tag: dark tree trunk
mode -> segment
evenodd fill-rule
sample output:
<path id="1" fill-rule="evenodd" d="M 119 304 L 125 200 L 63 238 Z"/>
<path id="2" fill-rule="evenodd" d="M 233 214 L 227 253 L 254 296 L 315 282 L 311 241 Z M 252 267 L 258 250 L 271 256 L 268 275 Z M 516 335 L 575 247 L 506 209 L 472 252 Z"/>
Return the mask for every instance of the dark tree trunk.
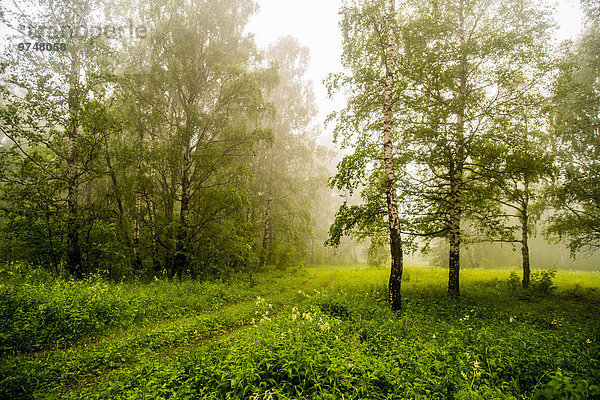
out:
<path id="1" fill-rule="evenodd" d="M 168 194 L 165 204 L 165 215 L 166 219 L 165 224 L 166 227 L 165 232 L 166 240 L 164 246 L 166 250 L 164 264 L 170 276 L 173 276 L 175 272 L 174 269 L 174 246 L 176 238 L 175 225 L 175 206 L 176 192 L 175 188 L 176 184 L 176 177 L 172 175 L 170 185 L 166 187 Z"/>
<path id="2" fill-rule="evenodd" d="M 393 88 L 393 71 L 395 60 L 395 34 L 390 20 L 389 37 L 386 58 L 386 79 L 384 93 L 384 99 L 383 114 L 384 120 L 383 133 L 384 161 L 386 188 L 386 194 L 390 239 L 391 267 L 389 283 L 389 300 L 392 311 L 401 309 L 401 283 L 403 268 L 403 260 L 402 243 L 397 205 L 395 173 L 393 161 L 392 122 L 392 101 L 391 97 Z M 394 0 L 388 0 L 388 10 L 390 19 L 395 18 L 395 4 Z"/>
<path id="3" fill-rule="evenodd" d="M 67 179 L 68 183 L 67 194 L 67 205 L 68 209 L 67 224 L 67 264 L 69 272 L 77 278 L 81 278 L 83 273 L 82 266 L 82 260 L 79 239 L 79 217 L 78 208 L 79 174 L 78 166 L 79 152 L 77 140 L 79 128 L 78 110 L 79 112 L 79 80 L 77 44 L 75 44 L 71 53 L 71 67 L 69 81 L 69 88 L 68 99 L 69 115 L 68 140 L 69 146 L 67 164 Z M 79 26 L 76 26 L 76 32 L 79 32 Z"/>
<path id="4" fill-rule="evenodd" d="M 150 195 L 146 194 L 146 201 L 148 209 L 149 215 L 149 222 L 150 232 L 152 239 L 152 264 L 154 273 L 160 272 L 161 268 L 161 264 L 159 254 L 159 240 L 157 228 L 157 222 L 155 206 L 154 199 L 151 198 Z M 150 176 L 153 181 L 154 175 L 153 177 L 154 173 L 151 169 Z"/>
<path id="5" fill-rule="evenodd" d="M 125 213 L 123 205 L 122 195 L 120 187 L 118 183 L 117 175 L 112 165 L 112 162 L 110 156 L 108 141 L 105 141 L 105 157 L 109 174 L 113 188 L 115 198 L 119 212 L 118 216 L 119 228 L 124 240 L 129 248 L 130 242 L 128 233 L 124 222 L 125 218 Z"/>
<path id="6" fill-rule="evenodd" d="M 450 202 L 451 206 L 450 210 L 449 239 L 449 269 L 448 294 L 451 298 L 460 296 L 460 250 L 462 239 L 461 223 L 462 213 L 462 192 L 461 188 L 463 179 L 462 165 L 455 165 L 461 162 L 460 161 L 451 163 L 450 174 L 451 179 L 450 184 Z M 462 120 L 459 116 L 459 124 Z"/>
<path id="7" fill-rule="evenodd" d="M 260 265 L 264 267 L 269 261 L 268 253 L 271 242 L 272 226 L 271 220 L 273 197 L 274 172 L 275 164 L 275 145 L 272 146 L 270 154 L 270 163 L 269 178 L 267 184 L 267 202 L 265 212 L 265 222 L 263 234 L 261 258 L 260 261 Z"/>
<path id="8" fill-rule="evenodd" d="M 174 263 L 174 268 L 176 273 L 181 274 L 187 270 L 189 265 L 188 252 L 188 237 L 190 197 L 190 185 L 189 170 L 191 154 L 187 146 L 184 158 L 185 165 L 184 165 L 181 184 L 180 224 L 177 237 L 175 258 Z"/>
<path id="9" fill-rule="evenodd" d="M 261 265 L 264 267 L 268 261 L 268 251 L 271 239 L 271 213 L 272 203 L 273 197 L 271 188 L 269 188 L 267 198 L 267 203 L 265 213 L 265 224 L 264 228 L 262 246 Z"/>
<path id="10" fill-rule="evenodd" d="M 136 191 L 135 206 L 135 215 L 133 223 L 133 270 L 137 272 L 141 270 L 142 266 L 142 262 L 140 250 L 140 231 L 141 209 L 141 195 L 140 190 Z"/>
<path id="11" fill-rule="evenodd" d="M 450 233 L 449 244 L 449 270 L 448 293 L 449 297 L 458 297 L 460 294 L 460 252 L 461 238 L 460 221 L 461 223 L 460 209 L 456 205 L 451 211 Z"/>
<path id="12" fill-rule="evenodd" d="M 142 267 L 142 261 L 140 249 L 140 244 L 141 222 L 142 218 L 141 213 L 142 191 L 142 186 L 141 184 L 143 176 L 142 164 L 143 132 L 142 127 L 138 119 L 137 124 L 138 138 L 137 171 L 136 193 L 135 198 L 135 213 L 133 221 L 133 267 L 134 271 L 140 271 Z M 139 110 L 135 112 L 139 114 Z"/>
<path id="13" fill-rule="evenodd" d="M 529 234 L 528 227 L 529 220 L 528 209 L 529 197 L 528 186 L 528 182 L 525 177 L 524 184 L 524 194 L 522 207 L 521 214 L 522 233 L 521 242 L 523 278 L 522 279 L 522 287 L 526 289 L 529 287 L 530 281 L 530 257 L 528 243 Z"/>

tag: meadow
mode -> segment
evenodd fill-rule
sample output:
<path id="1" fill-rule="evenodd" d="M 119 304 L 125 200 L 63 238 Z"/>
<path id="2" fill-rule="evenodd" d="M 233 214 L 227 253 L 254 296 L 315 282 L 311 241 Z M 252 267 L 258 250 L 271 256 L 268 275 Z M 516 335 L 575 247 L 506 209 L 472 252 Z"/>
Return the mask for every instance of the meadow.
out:
<path id="1" fill-rule="evenodd" d="M 394 314 L 387 305 L 387 269 L 323 266 L 282 271 L 272 270 L 226 282 L 202 282 L 157 277 L 151 282 L 109 282 L 95 275 L 82 282 L 54 278 L 30 267 L 14 264 L 0 269 L 0 398 L 73 399 L 445 399 L 600 399 L 600 292 L 600 272 L 536 272 L 532 289 L 523 292 L 515 275 L 508 270 L 462 270 L 460 299 L 452 300 L 446 297 L 447 269 L 406 267 L 403 282 L 403 310 Z"/>

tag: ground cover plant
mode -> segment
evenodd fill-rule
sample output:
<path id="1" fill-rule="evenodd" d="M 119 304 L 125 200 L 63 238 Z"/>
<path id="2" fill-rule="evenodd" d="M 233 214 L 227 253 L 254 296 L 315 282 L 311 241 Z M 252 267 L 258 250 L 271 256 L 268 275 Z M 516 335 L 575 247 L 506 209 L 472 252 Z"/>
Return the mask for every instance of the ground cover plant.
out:
<path id="1" fill-rule="evenodd" d="M 600 398 L 600 324 L 597 320 L 600 274 L 559 272 L 552 279 L 553 290 L 533 290 L 553 273 L 535 273 L 531 290 L 527 291 L 514 286 L 508 270 L 465 270 L 461 300 L 449 300 L 445 293 L 445 269 L 410 269 L 404 280 L 405 307 L 399 312 L 390 311 L 387 301 L 387 270 L 363 268 L 334 269 L 322 267 L 280 278 L 289 285 L 260 295 L 262 284 L 258 281 L 254 296 L 238 303 L 120 331 L 88 341 L 82 340 L 67 347 L 37 352 L 26 352 L 4 358 L 0 365 L 0 398 L 131 398 L 284 399 L 307 398 L 323 399 L 402 398 L 445 399 Z"/>
<path id="2" fill-rule="evenodd" d="M 3 279 L 0 288 L 0 321 L 2 328 L 0 338 L 0 354 L 13 354 L 17 352 L 40 350 L 62 345 L 84 337 L 103 334 L 135 325 L 191 316 L 203 312 L 220 310 L 223 306 L 245 300 L 274 291 L 282 290 L 307 278 L 306 273 L 294 274 L 270 271 L 250 279 L 246 276 L 229 282 L 218 281 L 204 282 L 184 278 L 171 280 L 160 275 L 152 279 L 150 283 L 134 282 L 111 283 L 98 275 L 91 275 L 83 281 L 68 279 L 56 279 L 38 269 L 22 264 L 10 264 L 0 269 L 0 275 Z"/>
<path id="3" fill-rule="evenodd" d="M 308 276 L 306 271 L 291 270 L 255 276 L 251 285 L 240 282 L 229 287 L 231 298 L 242 299 L 232 304 L 224 304 L 220 307 L 210 307 L 204 310 L 188 310 L 187 315 L 177 317 L 172 315 L 163 318 L 159 316 L 130 327 L 110 330 L 98 336 L 95 330 L 89 331 L 87 336 L 67 346 L 59 346 L 40 352 L 16 352 L 0 361 L 0 397 L 17 398 L 31 396 L 34 391 L 43 388 L 70 385 L 84 378 L 93 380 L 108 370 L 133 363 L 145 357 L 154 358 L 158 354 L 185 344 L 194 343 L 250 323 L 254 319 L 259 320 L 277 311 L 282 305 L 304 298 L 303 289 L 307 290 L 325 285 L 329 279 L 325 274 Z M 169 305 L 176 310 L 194 300 L 185 300 L 184 297 L 195 297 L 210 296 L 211 292 L 181 292 L 181 298 L 169 298 L 168 294 L 183 289 L 180 281 L 167 281 L 162 283 L 163 296 L 155 295 L 156 307 Z M 146 290 L 156 292 L 155 283 L 145 285 L 138 283 L 132 285 L 142 294 Z M 106 286 L 114 290 L 118 285 L 104 282 Z M 215 282 L 212 286 L 227 287 L 221 282 Z M 100 301 L 112 300 L 112 296 L 105 296 Z M 94 288 L 97 283 L 91 283 L 89 287 Z M 196 283 L 199 287 L 208 285 Z M 85 302 L 79 307 L 86 307 Z M 207 299 L 208 304 L 214 303 Z"/>

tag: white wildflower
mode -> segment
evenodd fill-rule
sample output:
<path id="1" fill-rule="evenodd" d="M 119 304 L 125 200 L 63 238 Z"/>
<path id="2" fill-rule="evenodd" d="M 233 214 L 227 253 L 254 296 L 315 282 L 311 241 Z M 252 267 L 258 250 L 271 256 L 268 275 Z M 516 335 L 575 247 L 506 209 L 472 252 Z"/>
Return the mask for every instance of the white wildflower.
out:
<path id="1" fill-rule="evenodd" d="M 291 311 L 292 311 L 291 316 L 292 321 L 295 321 L 299 315 L 297 307 L 293 307 Z"/>

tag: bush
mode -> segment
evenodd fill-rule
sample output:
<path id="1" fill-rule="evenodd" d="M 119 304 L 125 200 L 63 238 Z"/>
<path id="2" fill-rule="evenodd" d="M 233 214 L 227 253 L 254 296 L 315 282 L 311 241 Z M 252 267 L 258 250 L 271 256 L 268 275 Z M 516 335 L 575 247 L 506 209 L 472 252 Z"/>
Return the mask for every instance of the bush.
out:
<path id="1" fill-rule="evenodd" d="M 543 270 L 541 271 L 536 271 L 531 273 L 530 278 L 530 284 L 527 289 L 523 289 L 520 277 L 519 277 L 515 271 L 511 272 L 507 281 L 507 285 L 510 291 L 514 293 L 520 289 L 519 298 L 524 299 L 530 299 L 534 297 L 542 297 L 547 296 L 553 293 L 557 286 L 554 283 L 554 279 L 556 275 L 556 270 Z"/>
<path id="2" fill-rule="evenodd" d="M 536 294 L 541 295 L 548 295 L 552 293 L 556 288 L 553 280 L 556 275 L 556 270 L 546 270 L 548 271 L 531 272 L 530 286 L 531 290 Z"/>
<path id="3" fill-rule="evenodd" d="M 522 287 L 521 281 L 515 271 L 511 271 L 511 272 L 508 279 L 507 284 L 511 292 L 515 292 L 517 290 L 521 287 Z"/>
<path id="4" fill-rule="evenodd" d="M 574 284 L 576 285 L 572 288 L 565 290 L 562 296 L 567 299 L 577 301 L 583 301 L 588 299 L 597 293 L 597 288 L 589 287 L 585 288 L 578 284 Z"/>

